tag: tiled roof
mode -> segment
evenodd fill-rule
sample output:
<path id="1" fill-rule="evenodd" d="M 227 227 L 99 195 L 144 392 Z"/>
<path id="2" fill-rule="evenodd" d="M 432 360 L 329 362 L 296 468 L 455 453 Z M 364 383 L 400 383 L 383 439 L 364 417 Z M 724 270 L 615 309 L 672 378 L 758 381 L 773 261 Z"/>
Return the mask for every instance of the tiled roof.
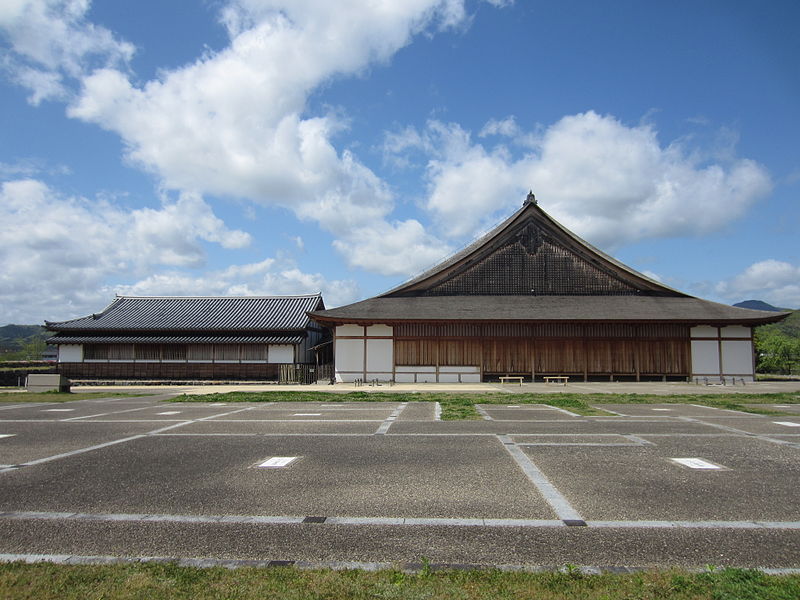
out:
<path id="1" fill-rule="evenodd" d="M 310 316 L 325 324 L 367 322 L 456 321 L 600 321 L 678 322 L 704 324 L 723 323 L 760 324 L 779 321 L 788 314 L 739 308 L 690 297 L 628 296 L 439 296 L 435 297 L 380 297 L 329 310 L 315 311 Z"/>
<path id="2" fill-rule="evenodd" d="M 320 294 L 297 296 L 255 297 L 141 297 L 119 296 L 100 313 L 62 322 L 46 322 L 46 327 L 52 331 L 221 331 L 279 331 L 304 330 L 309 324 L 307 312 L 325 308 Z"/>
<path id="3" fill-rule="evenodd" d="M 90 343 L 99 344 L 103 343 L 152 344 L 281 344 L 287 345 L 300 343 L 304 336 L 233 336 L 229 335 L 211 336 L 166 336 L 158 335 L 154 336 L 138 335 L 125 336 L 121 335 L 81 335 L 57 334 L 46 341 L 50 344 L 85 344 Z"/>
<path id="4" fill-rule="evenodd" d="M 423 273 L 384 293 L 380 297 L 439 295 L 480 295 L 484 292 L 472 288 L 458 292 L 436 292 L 443 282 L 470 270 L 493 255 L 500 255 L 500 270 L 489 277 L 497 295 L 502 295 L 503 280 L 508 279 L 520 284 L 525 296 L 531 288 L 546 289 L 546 287 L 534 283 L 535 277 L 530 265 L 521 272 L 513 257 L 507 254 L 507 245 L 525 241 L 520 236 L 526 231 L 535 236 L 530 240 L 536 247 L 528 246 L 523 254 L 529 256 L 542 255 L 539 259 L 551 282 L 568 278 L 575 275 L 586 277 L 590 272 L 603 273 L 631 290 L 635 296 L 636 291 L 653 295 L 682 296 L 686 295 L 640 273 L 601 251 L 561 225 L 536 204 L 527 202 L 519 210 L 477 240 Z M 590 288 L 578 281 L 572 283 L 579 295 Z M 548 242 L 549 252 L 540 247 L 542 239 Z M 545 256 L 558 247 L 560 256 Z M 553 291 L 552 295 L 576 293 L 571 291 Z M 513 290 L 510 295 L 521 293 Z"/>

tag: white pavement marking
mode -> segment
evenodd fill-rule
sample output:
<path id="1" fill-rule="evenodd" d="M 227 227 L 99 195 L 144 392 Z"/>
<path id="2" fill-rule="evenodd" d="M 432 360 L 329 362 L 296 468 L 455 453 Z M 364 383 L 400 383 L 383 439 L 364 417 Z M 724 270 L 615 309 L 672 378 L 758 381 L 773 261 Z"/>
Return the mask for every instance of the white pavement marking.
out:
<path id="1" fill-rule="evenodd" d="M 267 515 L 202 515 L 180 514 L 124 513 L 39 512 L 32 511 L 0 512 L 0 520 L 24 520 L 82 522 L 131 522 L 207 524 L 304 524 L 305 516 Z M 531 528 L 565 527 L 564 520 L 546 519 L 415 517 L 359 517 L 333 516 L 313 525 L 388 526 L 518 527 Z M 800 530 L 800 521 L 726 521 L 720 520 L 698 521 L 661 521 L 655 520 L 623 521 L 597 521 L 586 521 L 587 527 L 601 528 L 654 529 L 675 528 Z"/>
<path id="2" fill-rule="evenodd" d="M 800 448 L 800 444 L 759 434 L 755 434 L 747 431 L 728 426 L 709 422 L 694 418 L 681 416 L 679 420 L 696 423 L 748 437 L 750 437 L 771 443 L 788 446 L 795 448 Z"/>
<path id="3" fill-rule="evenodd" d="M 578 414 L 562 408 L 548 405 L 547 408 L 549 408 L 555 410 L 573 417 L 578 417 L 582 416 Z"/>
<path id="4" fill-rule="evenodd" d="M 686 467 L 694 469 L 709 470 L 724 470 L 724 467 L 699 458 L 690 457 L 688 458 L 670 458 L 669 460 Z"/>
<path id="5" fill-rule="evenodd" d="M 62 421 L 67 422 L 84 420 L 97 417 L 120 414 L 151 409 L 153 407 L 151 405 L 129 409 L 108 412 L 81 416 L 62 419 Z"/>
<path id="6" fill-rule="evenodd" d="M 493 419 L 486 411 L 483 407 L 476 405 L 475 404 L 475 408 L 477 412 L 481 415 L 484 420 L 493 420 Z"/>
<path id="7" fill-rule="evenodd" d="M 434 421 L 441 421 L 442 409 L 440 402 L 436 401 L 434 407 Z"/>
<path id="8" fill-rule="evenodd" d="M 800 423 L 785 421 L 774 421 L 774 423 L 779 425 L 791 427 L 800 427 Z"/>
<path id="9" fill-rule="evenodd" d="M 167 411 L 163 412 L 155 413 L 158 415 L 174 415 L 179 414 L 183 411 Z"/>
<path id="10" fill-rule="evenodd" d="M 777 522 L 755 521 L 587 521 L 587 527 L 606 528 L 639 528 L 646 529 L 679 528 L 726 529 L 772 529 L 795 530 L 800 529 L 800 521 Z"/>
<path id="11" fill-rule="evenodd" d="M 399 405 L 383 422 L 375 433 L 375 435 L 382 435 L 386 434 L 391 426 L 399 416 L 407 405 L 409 402 L 404 402 Z"/>
<path id="12" fill-rule="evenodd" d="M 92 446 L 71 451 L 18 464 L 17 468 L 37 465 L 68 457 L 77 455 L 122 443 L 146 437 L 147 433 L 137 435 Z M 0 469 L 0 473 L 16 470 L 16 468 L 7 468 L 5 469 Z"/>
<path id="13" fill-rule="evenodd" d="M 17 434 L 0 434 L 0 438 L 4 438 L 11 437 L 15 436 Z"/>
<path id="14" fill-rule="evenodd" d="M 52 408 L 50 409 L 45 409 L 41 412 L 71 412 L 75 410 L 76 409 L 70 408 Z"/>
<path id="15" fill-rule="evenodd" d="M 617 411 L 615 411 L 607 408 L 599 407 L 601 406 L 590 405 L 591 407 L 597 410 L 601 410 L 617 416 L 628 417 L 626 416 L 631 416 Z"/>
<path id="16" fill-rule="evenodd" d="M 0 407 L 0 411 L 5 410 L 11 410 L 17 408 L 23 408 L 27 406 L 31 406 L 30 402 L 29 404 L 17 404 L 6 406 Z M 40 407 L 43 404 L 39 404 Z M 45 406 L 48 404 L 44 404 Z"/>
<path id="17" fill-rule="evenodd" d="M 158 434 L 164 431 L 202 421 L 205 421 L 218 416 L 223 416 L 252 409 L 246 408 L 193 420 L 187 420 L 151 431 L 144 434 L 140 434 L 87 447 L 34 460 L 23 463 L 7 468 L 0 468 L 0 473 L 2 473 L 16 470 L 22 467 L 33 466 L 73 456 L 127 442 Z"/>
<path id="18" fill-rule="evenodd" d="M 310 416 L 322 416 L 322 413 L 295 413 L 291 416 L 301 416 L 305 417 Z"/>
<path id="19" fill-rule="evenodd" d="M 651 445 L 651 446 L 655 445 L 654 443 L 641 437 L 635 435 L 629 434 L 620 434 L 626 438 L 641 445 Z"/>
<path id="20" fill-rule="evenodd" d="M 292 463 L 296 461 L 299 457 L 295 456 L 293 457 L 272 457 L 256 465 L 259 468 L 283 468 L 288 466 Z"/>
<path id="21" fill-rule="evenodd" d="M 569 502 L 546 477 L 535 464 L 512 440 L 509 435 L 499 435 L 498 438 L 505 448 L 511 455 L 529 479 L 552 508 L 560 519 L 574 521 L 584 521 L 580 515 Z"/>

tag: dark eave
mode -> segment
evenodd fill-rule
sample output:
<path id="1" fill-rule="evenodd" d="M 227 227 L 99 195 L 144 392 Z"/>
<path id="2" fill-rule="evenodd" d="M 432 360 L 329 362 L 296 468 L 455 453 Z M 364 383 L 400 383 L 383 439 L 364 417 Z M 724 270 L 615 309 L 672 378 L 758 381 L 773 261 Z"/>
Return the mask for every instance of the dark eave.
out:
<path id="1" fill-rule="evenodd" d="M 727 325 L 737 324 L 753 326 L 777 322 L 787 317 L 791 313 L 779 313 L 739 308 L 690 297 L 636 296 L 438 296 L 426 297 L 373 298 L 338 308 L 308 313 L 314 320 L 329 326 L 351 323 L 363 324 L 380 323 L 447 322 L 619 322 Z"/>

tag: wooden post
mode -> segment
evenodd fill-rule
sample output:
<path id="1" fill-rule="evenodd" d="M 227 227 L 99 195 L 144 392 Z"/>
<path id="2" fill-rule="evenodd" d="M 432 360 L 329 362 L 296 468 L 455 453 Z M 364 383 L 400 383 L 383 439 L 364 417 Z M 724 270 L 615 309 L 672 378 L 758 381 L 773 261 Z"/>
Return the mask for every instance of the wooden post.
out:
<path id="1" fill-rule="evenodd" d="M 532 383 L 535 382 L 535 352 L 536 348 L 535 343 L 535 339 L 529 339 L 528 343 L 529 351 L 530 363 L 531 371 Z"/>

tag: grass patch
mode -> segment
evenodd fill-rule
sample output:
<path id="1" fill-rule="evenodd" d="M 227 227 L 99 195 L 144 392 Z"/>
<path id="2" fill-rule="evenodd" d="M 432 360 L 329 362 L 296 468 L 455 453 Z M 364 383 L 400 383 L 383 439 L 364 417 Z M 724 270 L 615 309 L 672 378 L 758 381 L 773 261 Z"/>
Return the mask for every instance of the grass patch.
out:
<path id="1" fill-rule="evenodd" d="M 160 600 L 201 598 L 242 600 L 267 598 L 304 599 L 430 599 L 499 600 L 525 598 L 548 600 L 575 598 L 592 600 L 623 598 L 629 600 L 663 598 L 682 600 L 708 599 L 723 600 L 787 600 L 800 597 L 800 575 L 775 576 L 745 569 L 722 569 L 699 573 L 676 570 L 618 574 L 584 575 L 577 569 L 567 569 L 563 572 L 526 573 L 491 570 L 456 571 L 424 569 L 417 573 L 389 570 L 374 572 L 361 571 L 303 570 L 292 568 L 243 568 L 237 569 L 180 567 L 173 563 L 149 563 L 133 565 L 65 565 L 8 563 L 0 566 L 0 597 L 9 600 L 61 600 L 99 598 Z"/>
<path id="2" fill-rule="evenodd" d="M 0 392 L 0 403 L 7 402 L 14 403 L 37 402 L 64 402 L 88 399 L 92 398 L 121 397 L 137 397 L 146 396 L 152 394 L 132 393 L 117 393 L 95 392 L 80 393 L 62 392 L 54 392 Z"/>
<path id="3" fill-rule="evenodd" d="M 751 394 L 745 393 L 717 394 L 679 394 L 667 396 L 659 396 L 640 394 L 593 394 L 557 393 L 541 394 L 465 393 L 450 393 L 356 392 L 340 393 L 309 391 L 268 391 L 264 392 L 234 392 L 197 395 L 180 395 L 168 401 L 175 402 L 322 402 L 326 403 L 345 402 L 439 402 L 442 406 L 442 420 L 476 420 L 482 418 L 475 409 L 475 404 L 515 405 L 530 404 L 545 404 L 586 416 L 610 414 L 599 409 L 593 408 L 592 404 L 629 404 L 658 403 L 695 404 L 765 415 L 793 415 L 794 413 L 765 408 L 745 406 L 745 404 L 800 404 L 800 393 Z"/>

